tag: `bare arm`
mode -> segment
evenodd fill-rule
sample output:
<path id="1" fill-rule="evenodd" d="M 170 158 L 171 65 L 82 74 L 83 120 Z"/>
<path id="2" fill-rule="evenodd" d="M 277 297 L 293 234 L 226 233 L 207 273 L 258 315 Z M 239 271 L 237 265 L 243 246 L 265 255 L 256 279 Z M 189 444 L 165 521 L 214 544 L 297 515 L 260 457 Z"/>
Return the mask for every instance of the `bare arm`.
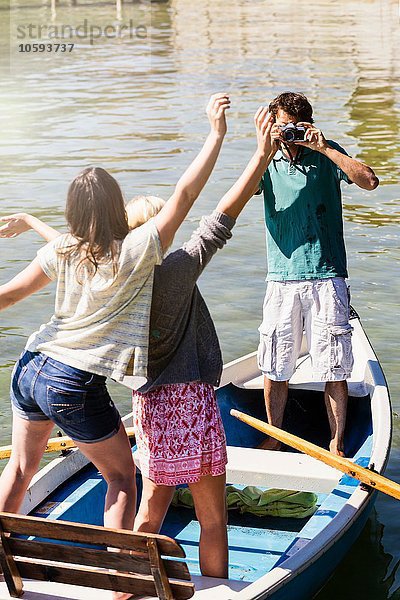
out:
<path id="1" fill-rule="evenodd" d="M 271 137 L 271 128 L 274 122 L 273 118 L 268 112 L 267 107 L 260 107 L 254 118 L 257 134 L 257 149 L 241 176 L 231 188 L 223 197 L 216 207 L 218 211 L 236 219 L 248 201 L 254 194 L 254 190 L 257 189 L 261 178 L 275 154 L 274 141 Z"/>
<path id="2" fill-rule="evenodd" d="M 0 218 L 0 221 L 7 223 L 0 227 L 0 237 L 5 238 L 13 238 L 30 229 L 35 231 L 48 242 L 59 236 L 60 233 L 39 219 L 27 213 L 17 213 Z"/>
<path id="3" fill-rule="evenodd" d="M 179 180 L 171 197 L 154 219 L 160 238 L 163 249 L 167 248 L 171 243 L 176 232 L 208 180 L 218 157 L 226 131 L 225 111 L 230 105 L 229 97 L 225 94 L 215 94 L 211 98 L 207 108 L 207 112 L 211 127 L 211 130 L 200 152 Z"/>
<path id="4" fill-rule="evenodd" d="M 323 153 L 331 160 L 347 175 L 349 179 L 362 189 L 369 190 L 374 190 L 379 185 L 379 181 L 374 172 L 370 167 L 359 161 L 350 157 L 327 145 Z"/>
<path id="5" fill-rule="evenodd" d="M 3 310 L 38 291 L 51 282 L 51 281 L 45 274 L 40 266 L 38 259 L 36 257 L 27 267 L 6 284 L 0 286 L 0 310 Z"/>
<path id="6" fill-rule="evenodd" d="M 296 142 L 297 145 L 303 145 L 319 152 L 326 156 L 344 172 L 351 181 L 361 188 L 367 190 L 374 190 L 379 184 L 379 180 L 372 169 L 363 163 L 344 154 L 329 145 L 320 129 L 318 129 L 309 123 L 302 122 L 297 125 L 302 125 L 306 127 L 305 142 Z"/>

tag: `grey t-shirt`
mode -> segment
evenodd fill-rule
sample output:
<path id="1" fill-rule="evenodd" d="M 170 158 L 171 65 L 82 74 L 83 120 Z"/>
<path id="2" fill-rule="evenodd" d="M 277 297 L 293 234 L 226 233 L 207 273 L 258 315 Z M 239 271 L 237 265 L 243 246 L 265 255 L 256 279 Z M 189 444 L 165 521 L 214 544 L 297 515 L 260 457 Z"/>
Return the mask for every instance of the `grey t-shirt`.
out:
<path id="1" fill-rule="evenodd" d="M 212 319 L 205 302 L 196 284 L 198 278 L 213 256 L 232 237 L 231 230 L 235 223 L 234 219 L 225 214 L 214 211 L 211 215 L 202 218 L 199 227 L 193 233 L 189 241 L 166 257 L 161 265 L 155 267 L 153 292 L 150 321 L 147 383 L 139 388 L 139 392 L 147 392 L 159 385 L 199 381 L 218 386 L 223 366 L 220 347 L 217 335 Z"/>

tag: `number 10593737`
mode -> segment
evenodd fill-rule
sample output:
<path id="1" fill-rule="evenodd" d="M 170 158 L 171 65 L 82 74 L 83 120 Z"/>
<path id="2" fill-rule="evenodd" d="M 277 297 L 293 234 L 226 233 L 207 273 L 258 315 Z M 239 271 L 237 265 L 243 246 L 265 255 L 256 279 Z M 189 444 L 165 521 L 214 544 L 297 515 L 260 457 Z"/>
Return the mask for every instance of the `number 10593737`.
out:
<path id="1" fill-rule="evenodd" d="M 74 45 L 73 43 L 25 43 L 23 44 L 19 44 L 18 49 L 19 52 L 32 53 L 43 53 L 48 52 L 63 53 L 72 52 Z"/>

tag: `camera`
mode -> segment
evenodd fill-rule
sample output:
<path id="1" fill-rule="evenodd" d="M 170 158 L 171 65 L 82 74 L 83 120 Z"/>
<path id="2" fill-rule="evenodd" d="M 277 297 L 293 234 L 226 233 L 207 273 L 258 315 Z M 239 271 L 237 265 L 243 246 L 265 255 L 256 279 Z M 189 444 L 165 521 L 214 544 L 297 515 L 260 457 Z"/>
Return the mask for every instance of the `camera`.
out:
<path id="1" fill-rule="evenodd" d="M 302 126 L 298 126 L 293 123 L 290 123 L 281 127 L 281 131 L 283 139 L 287 142 L 291 143 L 297 141 L 304 141 L 305 137 L 306 128 Z"/>

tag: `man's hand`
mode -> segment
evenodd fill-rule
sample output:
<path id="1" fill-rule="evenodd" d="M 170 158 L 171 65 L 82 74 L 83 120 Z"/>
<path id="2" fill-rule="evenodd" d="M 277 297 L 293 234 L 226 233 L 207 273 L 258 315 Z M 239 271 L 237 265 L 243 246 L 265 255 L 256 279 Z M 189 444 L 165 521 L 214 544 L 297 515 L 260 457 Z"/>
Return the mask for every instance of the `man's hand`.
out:
<path id="1" fill-rule="evenodd" d="M 300 122 L 295 125 L 305 127 L 306 129 L 304 142 L 300 141 L 293 142 L 297 145 L 301 145 L 316 151 L 324 153 L 327 148 L 328 148 L 328 144 L 321 130 L 316 127 L 310 123 L 304 122 Z"/>
<path id="2" fill-rule="evenodd" d="M 278 140 L 272 136 L 272 129 L 274 125 L 274 116 L 268 112 L 268 108 L 260 106 L 256 113 L 254 119 L 256 129 L 258 150 L 262 156 L 266 156 L 272 159 L 278 149 L 279 145 Z"/>
<path id="3" fill-rule="evenodd" d="M 225 136 L 227 129 L 226 118 L 225 114 L 226 110 L 230 108 L 230 99 L 227 93 L 216 93 L 210 97 L 206 110 L 212 131 L 221 137 Z"/>
<path id="4" fill-rule="evenodd" d="M 5 216 L 0 218 L 0 222 L 5 222 L 6 224 L 0 227 L 0 238 L 14 238 L 32 228 L 28 221 L 30 216 L 26 213 L 16 213 L 11 215 Z"/>
<path id="5" fill-rule="evenodd" d="M 294 144 L 307 147 L 317 151 L 323 154 L 328 158 L 347 175 L 348 179 L 363 189 L 368 190 L 374 190 L 379 184 L 379 180 L 371 168 L 357 160 L 340 152 L 329 145 L 322 132 L 311 124 L 306 122 L 301 122 L 296 125 L 303 125 L 306 129 L 304 142 L 298 141 Z"/>

